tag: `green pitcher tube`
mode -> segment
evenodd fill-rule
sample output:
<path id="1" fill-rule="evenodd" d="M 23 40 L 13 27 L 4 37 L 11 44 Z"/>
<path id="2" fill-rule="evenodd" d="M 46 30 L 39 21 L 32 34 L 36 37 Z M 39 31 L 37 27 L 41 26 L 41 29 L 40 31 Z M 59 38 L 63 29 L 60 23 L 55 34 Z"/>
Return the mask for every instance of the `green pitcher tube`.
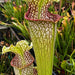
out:
<path id="1" fill-rule="evenodd" d="M 37 64 L 38 75 L 52 75 L 53 60 L 54 52 L 54 46 L 56 31 L 57 25 L 55 25 L 55 24 L 51 22 L 39 21 L 35 22 L 29 21 L 29 25 L 31 25 L 29 27 L 32 40 L 35 53 Z"/>

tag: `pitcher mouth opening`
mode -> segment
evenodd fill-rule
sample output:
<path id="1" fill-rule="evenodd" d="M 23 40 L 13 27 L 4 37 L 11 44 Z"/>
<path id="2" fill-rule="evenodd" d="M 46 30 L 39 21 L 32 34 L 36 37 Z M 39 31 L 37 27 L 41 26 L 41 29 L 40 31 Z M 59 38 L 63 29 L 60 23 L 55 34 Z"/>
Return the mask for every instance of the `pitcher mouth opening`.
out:
<path id="1" fill-rule="evenodd" d="M 47 11 L 45 13 L 47 14 L 45 15 L 46 17 L 40 19 L 36 19 L 36 18 L 31 18 L 31 16 L 29 16 L 31 12 L 31 7 L 30 6 L 28 10 L 27 13 L 26 12 L 24 17 L 25 17 L 25 19 L 30 20 L 30 21 L 48 21 L 48 22 L 57 23 L 63 17 L 57 14 L 53 14 L 49 12 L 47 7 Z M 47 17 L 47 18 L 46 18 Z"/>
<path id="2" fill-rule="evenodd" d="M 23 62 L 21 61 L 16 60 L 18 59 L 18 58 L 17 54 L 12 60 L 10 64 L 11 64 L 11 66 L 16 68 L 21 69 L 25 68 L 31 65 L 32 65 L 32 64 L 34 61 L 34 59 L 32 55 L 27 51 L 25 53 L 28 55 L 31 60 L 32 61 L 27 64 L 22 66 L 21 66 L 14 64 L 14 62 L 18 64 L 18 62 Z M 27 56 L 26 55 L 26 57 L 27 57 Z M 28 59 L 28 61 L 29 61 L 29 60 Z"/>

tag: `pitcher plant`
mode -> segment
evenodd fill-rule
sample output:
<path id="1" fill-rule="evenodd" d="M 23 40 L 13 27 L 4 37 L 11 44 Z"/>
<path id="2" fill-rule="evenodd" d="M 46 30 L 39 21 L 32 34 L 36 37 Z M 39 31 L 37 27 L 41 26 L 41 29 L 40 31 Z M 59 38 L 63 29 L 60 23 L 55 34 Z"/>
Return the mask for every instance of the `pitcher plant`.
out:
<path id="1" fill-rule="evenodd" d="M 26 19 L 28 20 L 30 33 L 32 39 L 34 51 L 35 52 L 37 67 L 38 75 L 52 75 L 53 62 L 54 54 L 54 47 L 56 34 L 57 26 L 57 22 L 61 19 L 59 18 L 63 18 L 61 16 L 50 13 L 48 10 L 49 7 L 51 2 L 50 0 L 30 0 L 30 1 L 28 0 L 29 8 L 26 14 L 25 15 L 25 19 Z"/>
<path id="2" fill-rule="evenodd" d="M 2 50 L 2 54 L 5 54 L 7 52 L 11 52 L 15 53 L 15 57 L 12 59 L 11 64 L 11 65 L 14 69 L 15 75 L 34 75 L 33 72 L 33 63 L 34 59 L 33 56 L 27 51 L 29 50 L 33 47 L 31 46 L 29 46 L 27 41 L 23 40 L 22 40 L 18 42 L 17 42 L 16 46 L 12 45 L 9 46 L 11 47 L 8 47 L 4 46 Z"/>

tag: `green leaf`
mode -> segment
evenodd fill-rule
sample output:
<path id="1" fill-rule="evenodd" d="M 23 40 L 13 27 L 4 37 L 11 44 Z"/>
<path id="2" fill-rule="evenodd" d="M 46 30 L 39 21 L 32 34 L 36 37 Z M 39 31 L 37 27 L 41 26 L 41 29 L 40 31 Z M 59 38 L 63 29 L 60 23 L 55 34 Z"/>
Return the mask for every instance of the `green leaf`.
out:
<path id="1" fill-rule="evenodd" d="M 54 57 L 54 66 L 59 69 L 60 69 L 58 65 L 59 61 L 57 57 L 55 55 Z"/>
<path id="2" fill-rule="evenodd" d="M 2 50 L 2 54 L 4 54 L 8 52 L 13 52 L 13 53 L 21 55 L 21 54 L 20 50 L 16 47 L 12 45 L 9 46 L 11 47 L 8 47 L 4 46 Z"/>
<path id="3" fill-rule="evenodd" d="M 66 66 L 67 64 L 65 59 L 61 64 L 62 69 L 66 69 Z"/>
<path id="4" fill-rule="evenodd" d="M 75 56 L 75 50 L 74 50 L 71 55 L 71 59 L 72 57 L 74 60 Z"/>
<path id="5" fill-rule="evenodd" d="M 6 53 L 7 52 L 12 52 L 16 54 L 18 54 L 22 56 L 23 56 L 24 52 L 25 51 L 29 50 L 33 47 L 31 46 L 29 46 L 27 41 L 26 40 L 22 40 L 18 42 L 17 42 L 16 46 L 12 45 L 9 46 L 11 47 L 6 47 L 5 45 L 2 49 L 2 54 Z"/>

